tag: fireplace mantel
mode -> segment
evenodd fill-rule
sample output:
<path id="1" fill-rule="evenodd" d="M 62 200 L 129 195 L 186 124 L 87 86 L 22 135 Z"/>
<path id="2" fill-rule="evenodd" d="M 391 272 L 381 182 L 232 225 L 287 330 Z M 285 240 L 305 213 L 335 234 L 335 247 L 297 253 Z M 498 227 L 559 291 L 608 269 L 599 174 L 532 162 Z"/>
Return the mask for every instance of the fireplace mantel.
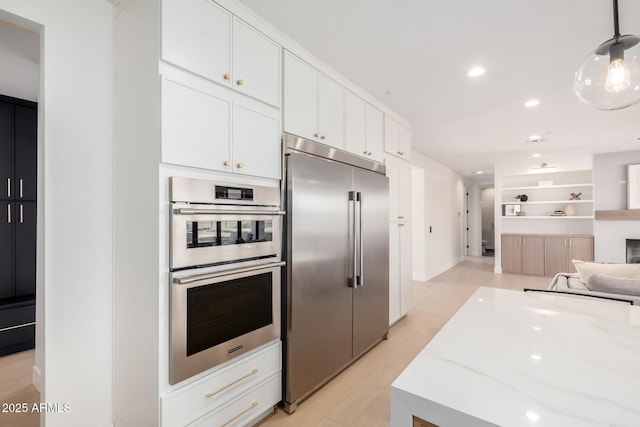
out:
<path id="1" fill-rule="evenodd" d="M 595 220 L 633 220 L 640 221 L 640 209 L 629 209 L 625 210 L 595 210 Z"/>

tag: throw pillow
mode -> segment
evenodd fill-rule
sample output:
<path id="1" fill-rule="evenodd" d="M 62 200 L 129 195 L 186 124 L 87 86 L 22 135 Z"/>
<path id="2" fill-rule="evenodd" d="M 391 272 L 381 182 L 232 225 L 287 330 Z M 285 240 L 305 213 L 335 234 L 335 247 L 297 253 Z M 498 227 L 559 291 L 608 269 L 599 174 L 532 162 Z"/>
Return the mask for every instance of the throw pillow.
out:
<path id="1" fill-rule="evenodd" d="M 601 274 L 592 274 L 587 282 L 587 286 L 591 291 L 627 295 L 640 296 L 640 279 L 633 279 L 614 277 Z"/>
<path id="2" fill-rule="evenodd" d="M 588 283 L 589 277 L 593 274 L 601 274 L 619 278 L 640 279 L 640 264 L 625 264 L 607 263 L 587 262 L 579 260 L 572 260 L 573 263 L 581 279 L 584 283 Z"/>

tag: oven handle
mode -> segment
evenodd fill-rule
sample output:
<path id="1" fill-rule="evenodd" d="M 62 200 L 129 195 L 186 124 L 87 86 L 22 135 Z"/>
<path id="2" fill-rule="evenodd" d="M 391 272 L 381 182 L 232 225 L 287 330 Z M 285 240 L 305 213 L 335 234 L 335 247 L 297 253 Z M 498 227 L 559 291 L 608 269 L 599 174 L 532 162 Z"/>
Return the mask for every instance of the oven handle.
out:
<path id="1" fill-rule="evenodd" d="M 277 211 L 248 210 L 228 210 L 206 209 L 182 208 L 178 208 L 174 210 L 174 214 L 187 215 L 210 214 L 226 214 L 243 215 L 241 214 L 250 215 L 284 215 L 287 213 L 281 210 Z"/>
<path id="2" fill-rule="evenodd" d="M 283 266 L 287 263 L 282 261 L 264 265 L 242 268 L 213 273 L 189 276 L 184 278 L 174 278 L 173 282 L 179 285 L 185 285 L 200 281 L 236 274 L 266 269 Z"/>

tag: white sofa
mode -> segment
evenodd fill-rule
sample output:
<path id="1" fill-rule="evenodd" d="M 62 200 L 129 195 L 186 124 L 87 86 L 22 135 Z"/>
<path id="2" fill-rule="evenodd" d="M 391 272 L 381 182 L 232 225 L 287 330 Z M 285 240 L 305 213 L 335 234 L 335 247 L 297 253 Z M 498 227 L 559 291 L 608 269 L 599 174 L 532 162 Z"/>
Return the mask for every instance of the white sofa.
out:
<path id="1" fill-rule="evenodd" d="M 554 277 L 548 289 L 552 291 L 601 298 L 626 301 L 630 301 L 634 305 L 640 305 L 640 279 L 621 278 L 599 274 L 594 274 L 590 276 L 587 284 L 583 281 L 578 273 L 560 273 Z M 637 294 L 634 290 L 628 291 L 628 286 L 636 286 Z"/>

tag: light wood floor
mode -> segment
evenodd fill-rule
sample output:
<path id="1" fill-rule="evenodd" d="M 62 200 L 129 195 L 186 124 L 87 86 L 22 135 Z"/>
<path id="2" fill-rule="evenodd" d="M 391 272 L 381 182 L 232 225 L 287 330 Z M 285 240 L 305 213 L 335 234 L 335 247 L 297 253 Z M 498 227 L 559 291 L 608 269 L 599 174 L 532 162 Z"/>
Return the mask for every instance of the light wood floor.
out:
<path id="1" fill-rule="evenodd" d="M 39 427 L 39 414 L 30 412 L 32 405 L 40 402 L 40 397 L 39 393 L 32 383 L 32 371 L 35 361 L 35 349 L 26 351 L 6 356 L 0 358 L 0 405 L 7 403 L 27 404 L 29 412 L 25 413 L 12 413 L 2 412 L 3 407 L 0 407 L 0 426 L 5 427 Z"/>
<path id="2" fill-rule="evenodd" d="M 344 426 L 388 426 L 390 415 L 390 387 L 391 383 L 469 297 L 481 286 L 521 290 L 526 287 L 545 289 L 551 278 L 505 274 L 499 275 L 493 274 L 493 257 L 468 259 L 430 281 L 413 283 L 413 307 L 409 314 L 391 328 L 388 340 L 382 342 L 359 360 L 299 405 L 295 413 L 289 416 L 281 409 L 264 421 L 260 427 L 287 426 L 295 427 L 304 426 L 339 427 Z M 31 383 L 31 372 L 35 359 L 35 352 L 31 350 L 0 358 L 0 402 L 28 403 L 39 402 L 39 394 Z M 0 427 L 39 427 L 39 421 L 37 414 L 0 414 Z"/>

